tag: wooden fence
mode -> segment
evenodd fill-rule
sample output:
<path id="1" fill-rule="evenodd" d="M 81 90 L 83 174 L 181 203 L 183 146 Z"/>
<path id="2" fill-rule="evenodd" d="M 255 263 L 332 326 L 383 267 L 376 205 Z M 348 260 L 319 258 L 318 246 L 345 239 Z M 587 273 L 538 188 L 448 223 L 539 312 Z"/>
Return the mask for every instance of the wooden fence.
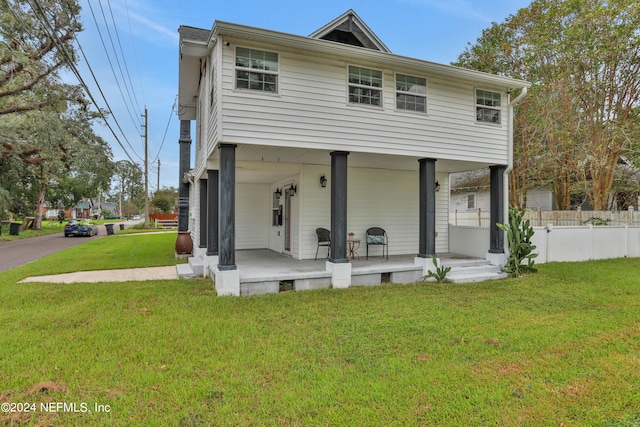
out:
<path id="1" fill-rule="evenodd" d="M 544 226 L 551 224 L 554 226 L 573 226 L 586 225 L 590 224 L 599 226 L 640 225 L 640 211 L 636 211 L 631 207 L 626 211 L 584 211 L 580 209 L 573 211 L 554 211 L 528 210 L 525 214 L 525 218 L 530 220 L 532 226 Z M 474 212 L 461 212 L 455 211 L 450 213 L 449 223 L 453 225 L 463 226 L 484 227 L 488 227 L 490 222 L 490 212 L 478 210 Z"/>

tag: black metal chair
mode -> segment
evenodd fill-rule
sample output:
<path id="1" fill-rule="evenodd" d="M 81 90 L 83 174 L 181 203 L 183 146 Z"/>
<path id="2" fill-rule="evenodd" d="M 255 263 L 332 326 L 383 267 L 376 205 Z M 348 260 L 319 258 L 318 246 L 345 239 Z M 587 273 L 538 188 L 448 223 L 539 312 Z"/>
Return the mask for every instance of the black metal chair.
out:
<path id="1" fill-rule="evenodd" d="M 369 246 L 382 246 L 382 256 L 385 257 L 385 247 L 386 249 L 386 258 L 388 261 L 388 238 L 386 233 L 384 229 L 377 227 L 372 227 L 366 230 L 366 260 L 369 256 Z"/>
<path id="2" fill-rule="evenodd" d="M 327 259 L 329 255 L 331 243 L 330 231 L 324 228 L 317 228 L 316 231 L 318 241 L 315 259 L 316 261 L 320 246 L 327 247 Z"/>

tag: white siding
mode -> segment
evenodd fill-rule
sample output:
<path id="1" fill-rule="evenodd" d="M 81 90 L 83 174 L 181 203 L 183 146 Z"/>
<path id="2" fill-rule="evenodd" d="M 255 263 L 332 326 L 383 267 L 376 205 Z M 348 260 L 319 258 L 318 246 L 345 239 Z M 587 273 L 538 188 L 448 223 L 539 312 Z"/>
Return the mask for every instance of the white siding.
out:
<path id="1" fill-rule="evenodd" d="M 263 249 L 268 247 L 268 239 L 270 220 L 270 210 L 269 185 L 265 184 L 255 184 L 237 183 L 236 188 L 236 249 Z"/>
<path id="2" fill-rule="evenodd" d="M 361 240 L 362 246 L 358 252 L 362 256 L 366 255 L 365 234 L 367 228 L 377 226 L 383 228 L 389 236 L 389 255 L 418 254 L 419 203 L 419 181 L 417 172 L 374 169 L 348 168 L 348 199 L 347 232 L 355 232 L 355 239 Z M 301 228 L 303 243 L 302 258 L 314 258 L 317 246 L 316 228 L 320 227 L 330 229 L 330 178 L 329 167 L 306 165 L 304 169 L 302 184 L 304 191 L 302 198 L 304 218 Z M 448 221 L 447 187 L 445 183 L 436 196 L 436 229 L 438 233 L 436 240 L 436 253 L 448 252 Z M 323 173 L 329 180 L 325 189 L 320 187 L 319 178 Z M 447 182 L 447 174 L 438 174 L 439 183 Z"/>
<path id="3" fill-rule="evenodd" d="M 384 108 L 365 107 L 349 105 L 347 101 L 347 67 L 351 62 L 346 59 L 317 56 L 313 57 L 280 49 L 279 95 L 271 95 L 248 91 L 234 90 L 234 60 L 235 44 L 229 46 L 223 48 L 223 128 L 221 137 L 225 142 L 332 149 L 346 149 L 353 151 L 419 156 L 427 155 L 432 158 L 486 162 L 497 164 L 507 164 L 507 108 L 503 106 L 502 125 L 484 125 L 475 123 L 475 109 L 474 88 L 472 84 L 421 74 L 428 79 L 428 115 L 395 111 L 394 72 L 422 75 L 414 70 L 384 69 Z M 354 65 L 376 68 L 375 64 L 358 63 Z M 506 96 L 503 92 L 503 105 L 506 105 Z"/>

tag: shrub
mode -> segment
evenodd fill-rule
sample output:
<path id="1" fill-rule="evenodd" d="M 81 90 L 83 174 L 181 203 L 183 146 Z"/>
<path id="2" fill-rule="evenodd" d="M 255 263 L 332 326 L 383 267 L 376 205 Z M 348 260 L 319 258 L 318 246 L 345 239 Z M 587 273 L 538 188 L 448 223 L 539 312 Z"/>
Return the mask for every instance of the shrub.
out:
<path id="1" fill-rule="evenodd" d="M 496 224 L 499 228 L 507 233 L 509 248 L 509 255 L 506 263 L 502 270 L 506 273 L 513 277 L 517 277 L 521 275 L 525 272 L 534 272 L 538 271 L 534 267 L 534 259 L 538 255 L 531 252 L 537 247 L 530 242 L 534 232 L 529 220 L 522 221 L 526 210 L 518 212 L 514 207 L 509 207 L 509 222 L 506 224 Z"/>

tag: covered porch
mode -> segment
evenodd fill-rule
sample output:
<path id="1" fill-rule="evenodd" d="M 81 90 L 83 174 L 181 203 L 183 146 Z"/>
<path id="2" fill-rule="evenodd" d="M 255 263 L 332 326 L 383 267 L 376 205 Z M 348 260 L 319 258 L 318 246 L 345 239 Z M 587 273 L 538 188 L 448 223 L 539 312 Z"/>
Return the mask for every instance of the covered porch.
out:
<path id="1" fill-rule="evenodd" d="M 332 272 L 327 269 L 327 258 L 301 260 L 266 249 L 256 249 L 254 250 L 237 250 L 235 258 L 239 273 L 240 295 L 248 296 L 281 292 L 331 288 Z M 370 256 L 368 260 L 363 257 L 350 260 L 351 270 L 351 286 L 374 286 L 387 283 L 414 283 L 422 281 L 424 274 L 424 266 L 416 264 L 414 255 L 392 255 L 387 259 L 380 256 Z M 455 283 L 475 282 L 506 277 L 497 266 L 492 265 L 484 259 L 449 253 L 437 254 L 441 265 L 453 268 L 446 277 Z M 184 271 L 196 271 L 205 267 L 197 264 L 197 258 L 193 258 L 188 265 L 183 265 Z"/>
<path id="2" fill-rule="evenodd" d="M 212 277 L 220 295 L 252 294 L 243 283 L 255 283 L 269 275 L 263 270 L 257 274 L 261 277 L 251 282 L 251 269 L 261 264 L 245 265 L 237 260 L 242 250 L 263 248 L 305 264 L 316 254 L 317 228 L 331 230 L 331 244 L 327 260 L 302 277 L 290 279 L 285 276 L 272 281 L 262 280 L 263 293 L 278 290 L 281 282 L 296 281 L 295 289 L 313 289 L 326 283 L 338 288 L 386 282 L 413 283 L 434 268 L 430 256 L 449 252 L 448 223 L 448 177 L 450 173 L 468 168 L 487 167 L 492 171 L 492 200 L 495 204 L 493 223 L 502 222 L 504 203 L 504 166 L 449 159 L 436 159 L 421 157 L 413 153 L 386 154 L 356 151 L 350 152 L 318 149 L 218 143 L 201 163 L 187 173 L 189 188 L 188 226 L 181 230 L 189 230 L 195 244 L 194 256 L 204 258 L 204 275 Z M 371 227 L 386 229 L 388 255 L 405 257 L 400 266 L 388 265 L 359 270 L 363 266 L 348 261 L 347 234 L 353 232 L 358 240 L 366 242 L 365 231 Z M 491 234 L 490 252 L 504 256 L 502 233 L 495 227 Z M 306 264 L 285 266 L 294 270 Z M 185 145 L 191 140 L 184 137 Z"/>

